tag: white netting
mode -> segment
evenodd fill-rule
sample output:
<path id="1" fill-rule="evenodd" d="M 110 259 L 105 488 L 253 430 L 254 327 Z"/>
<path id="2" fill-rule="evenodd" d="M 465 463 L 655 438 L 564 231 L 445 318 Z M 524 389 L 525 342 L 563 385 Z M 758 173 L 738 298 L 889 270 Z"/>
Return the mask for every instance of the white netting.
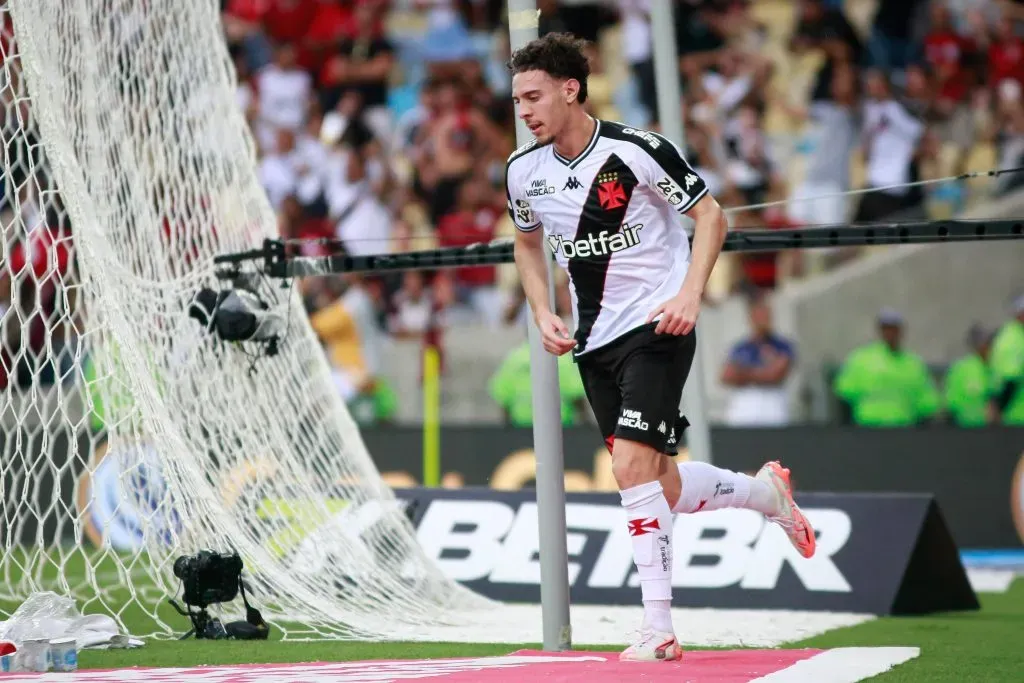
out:
<path id="1" fill-rule="evenodd" d="M 292 637 L 384 637 L 410 634 L 409 625 L 431 623 L 483 605 L 483 600 L 445 579 L 418 549 L 411 526 L 381 480 L 330 380 L 329 370 L 295 292 L 284 293 L 290 329 L 278 357 L 261 361 L 254 375 L 244 352 L 209 341 L 187 315 L 186 304 L 200 286 L 215 286 L 212 256 L 253 247 L 276 232 L 275 219 L 255 176 L 252 143 L 234 99 L 234 83 L 215 0 L 10 0 L 2 6 L 2 233 L 4 272 L 0 293 L 2 317 L 3 449 L 0 464 L 0 571 L 0 614 L 6 614 L 32 591 L 51 587 L 74 594 L 83 612 L 109 612 L 131 631 L 170 632 L 165 599 L 179 589 L 171 567 L 176 556 L 203 548 L 237 548 L 245 560 L 258 606 Z"/>

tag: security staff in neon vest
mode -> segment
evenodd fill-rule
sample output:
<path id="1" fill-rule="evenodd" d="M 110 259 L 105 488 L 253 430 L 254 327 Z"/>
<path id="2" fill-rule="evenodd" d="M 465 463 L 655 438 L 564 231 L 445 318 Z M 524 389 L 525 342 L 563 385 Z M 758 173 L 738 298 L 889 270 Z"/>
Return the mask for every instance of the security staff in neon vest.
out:
<path id="1" fill-rule="evenodd" d="M 988 364 L 992 340 L 994 335 L 993 331 L 974 324 L 969 330 L 967 340 L 972 352 L 959 359 L 949 367 L 944 382 L 946 408 L 950 422 L 962 427 L 980 427 L 992 422 L 996 414 L 996 409 L 993 401 L 994 389 L 993 377 Z"/>
<path id="2" fill-rule="evenodd" d="M 524 342 L 511 350 L 488 382 L 488 394 L 502 410 L 506 424 L 518 427 L 527 427 L 533 425 L 532 386 L 529 342 Z M 561 404 L 562 424 L 568 426 L 580 423 L 587 412 L 585 390 L 578 371 L 570 355 L 558 356 L 557 364 Z"/>
<path id="3" fill-rule="evenodd" d="M 995 398 L 996 404 L 1001 413 L 1001 423 L 1011 425 L 1024 425 L 1024 293 L 1014 303 L 1013 309 L 1015 317 L 1003 325 L 993 341 L 990 363 L 997 389 Z"/>
<path id="4" fill-rule="evenodd" d="M 878 316 L 880 340 L 854 350 L 847 358 L 834 382 L 834 391 L 847 408 L 854 423 L 861 426 L 880 427 L 913 426 L 936 416 L 940 406 L 940 395 L 925 363 L 920 357 L 902 347 L 903 318 L 898 312 L 885 308 Z"/>

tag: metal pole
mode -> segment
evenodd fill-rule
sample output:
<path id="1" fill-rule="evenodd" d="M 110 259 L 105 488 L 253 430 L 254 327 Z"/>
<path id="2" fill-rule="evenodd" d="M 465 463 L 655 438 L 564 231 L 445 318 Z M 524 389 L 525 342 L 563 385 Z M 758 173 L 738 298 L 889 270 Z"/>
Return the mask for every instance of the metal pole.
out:
<path id="1" fill-rule="evenodd" d="M 681 148 L 685 148 L 685 139 L 681 100 L 680 75 L 675 34 L 672 0 L 651 0 L 652 49 L 659 121 L 662 134 Z M 686 441 L 691 459 L 710 463 L 712 459 L 711 442 L 706 410 L 701 337 L 698 333 L 693 365 L 683 393 L 681 408 L 691 424 L 686 433 Z"/>
<path id="2" fill-rule="evenodd" d="M 556 358 L 543 349 L 540 332 L 529 315 L 528 330 L 531 367 L 534 447 L 536 459 L 536 492 L 538 509 L 540 578 L 544 651 L 564 651 L 571 649 L 571 628 L 569 614 L 568 564 L 561 409 L 557 362 Z M 508 0 L 510 47 L 513 52 L 537 37 L 539 13 L 535 0 Z M 554 281 L 549 247 L 544 239 L 550 305 L 554 311 Z M 518 116 L 516 122 L 517 145 L 523 145 L 534 138 Z"/>

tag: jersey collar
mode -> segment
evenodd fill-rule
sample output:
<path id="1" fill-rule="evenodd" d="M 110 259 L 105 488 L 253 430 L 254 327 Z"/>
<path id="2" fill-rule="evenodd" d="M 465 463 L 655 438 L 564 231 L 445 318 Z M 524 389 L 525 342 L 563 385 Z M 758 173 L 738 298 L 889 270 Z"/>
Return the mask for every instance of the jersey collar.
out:
<path id="1" fill-rule="evenodd" d="M 567 159 L 558 153 L 552 144 L 552 151 L 555 159 L 573 170 L 595 147 L 600 136 L 601 121 L 595 117 L 595 128 L 592 137 L 587 145 L 581 153 L 571 160 Z"/>

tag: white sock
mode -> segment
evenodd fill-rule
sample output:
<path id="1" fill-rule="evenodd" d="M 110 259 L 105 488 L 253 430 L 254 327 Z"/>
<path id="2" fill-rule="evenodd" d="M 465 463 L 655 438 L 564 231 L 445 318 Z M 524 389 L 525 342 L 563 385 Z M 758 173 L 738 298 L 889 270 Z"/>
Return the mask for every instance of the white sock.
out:
<path id="1" fill-rule="evenodd" d="M 678 464 L 682 485 L 681 497 L 671 512 L 678 513 L 689 513 L 726 508 L 743 508 L 756 510 L 766 515 L 773 515 L 777 513 L 777 502 L 775 493 L 768 484 L 747 475 L 716 467 L 707 463 L 691 461 L 685 461 Z"/>
<path id="2" fill-rule="evenodd" d="M 643 626 L 664 633 L 674 633 L 674 629 L 671 614 L 671 600 L 644 600 L 644 605 L 645 611 L 644 615 Z"/>
<path id="3" fill-rule="evenodd" d="M 644 624 L 659 631 L 673 633 L 670 608 L 671 597 L 672 551 L 671 545 L 673 516 L 658 480 L 620 491 L 621 501 L 626 513 L 629 532 L 633 547 L 634 559 L 638 571 L 645 610 Z"/>

